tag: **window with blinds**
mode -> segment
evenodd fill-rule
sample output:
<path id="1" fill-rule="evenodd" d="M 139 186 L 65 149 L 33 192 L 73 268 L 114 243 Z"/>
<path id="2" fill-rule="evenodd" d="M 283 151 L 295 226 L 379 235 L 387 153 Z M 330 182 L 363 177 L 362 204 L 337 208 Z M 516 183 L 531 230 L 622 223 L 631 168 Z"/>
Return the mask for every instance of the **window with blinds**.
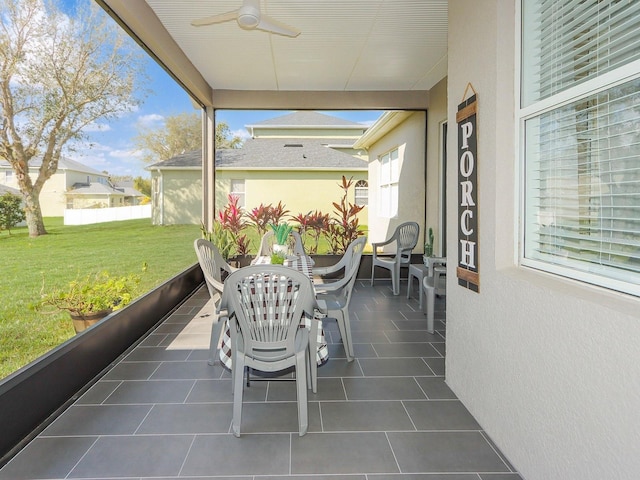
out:
<path id="1" fill-rule="evenodd" d="M 589 0 L 565 2 L 523 0 L 522 105 L 521 116 L 524 140 L 524 244 L 522 263 L 551 272 L 640 296 L 640 61 L 640 2 Z"/>

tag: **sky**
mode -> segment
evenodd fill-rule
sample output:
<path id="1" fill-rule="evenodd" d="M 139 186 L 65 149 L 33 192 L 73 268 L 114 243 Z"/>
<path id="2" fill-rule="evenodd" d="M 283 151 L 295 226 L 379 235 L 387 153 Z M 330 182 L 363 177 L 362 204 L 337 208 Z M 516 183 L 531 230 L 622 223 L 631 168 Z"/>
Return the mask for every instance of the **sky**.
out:
<path id="1" fill-rule="evenodd" d="M 139 133 L 141 127 L 161 128 L 166 117 L 185 112 L 200 113 L 200 108 L 195 108 L 188 94 L 152 59 L 147 56 L 147 73 L 152 82 L 147 86 L 152 92 L 137 110 L 120 118 L 106 122 L 99 121 L 85 132 L 87 138 L 82 142 L 73 145 L 73 150 L 68 150 L 65 155 L 99 171 L 106 171 L 113 176 L 150 177 L 150 173 L 144 169 L 146 165 L 141 161 L 141 152 L 136 149 L 133 138 Z M 253 124 L 285 114 L 290 112 L 275 111 L 219 110 L 216 114 L 216 120 L 226 122 L 233 134 L 247 139 L 248 135 L 245 125 Z M 363 111 L 329 111 L 323 113 L 356 122 L 370 125 L 379 117 L 381 112 Z M 61 6 L 66 13 L 73 16 L 73 7 L 77 2 L 86 0 L 59 0 Z"/>

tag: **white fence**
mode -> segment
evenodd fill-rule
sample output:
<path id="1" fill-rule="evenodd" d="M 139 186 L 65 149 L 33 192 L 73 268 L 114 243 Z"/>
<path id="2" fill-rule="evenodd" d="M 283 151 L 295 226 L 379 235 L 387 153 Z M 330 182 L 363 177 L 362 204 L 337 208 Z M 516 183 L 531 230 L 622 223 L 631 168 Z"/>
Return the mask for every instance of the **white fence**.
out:
<path id="1" fill-rule="evenodd" d="M 117 221 L 145 218 L 151 218 L 151 204 L 146 205 L 130 206 L 107 208 L 81 209 L 64 209 L 64 225 L 81 225 Z"/>

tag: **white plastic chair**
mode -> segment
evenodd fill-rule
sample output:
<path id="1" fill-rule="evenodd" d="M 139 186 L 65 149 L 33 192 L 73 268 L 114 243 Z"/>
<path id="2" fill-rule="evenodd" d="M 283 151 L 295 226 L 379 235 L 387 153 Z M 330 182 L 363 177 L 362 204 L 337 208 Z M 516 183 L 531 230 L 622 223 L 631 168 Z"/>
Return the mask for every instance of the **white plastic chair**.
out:
<path id="1" fill-rule="evenodd" d="M 291 367 L 295 367 L 298 407 L 299 435 L 303 437 L 308 427 L 307 396 L 307 373 L 309 358 L 309 330 L 301 326 L 303 315 L 312 316 L 316 305 L 311 280 L 307 275 L 287 267 L 276 265 L 247 266 L 231 274 L 226 280 L 220 307 L 226 309 L 230 322 L 233 365 L 232 372 L 234 392 L 232 430 L 235 436 L 240 436 L 245 366 L 263 372 L 278 372 Z"/>
<path id="2" fill-rule="evenodd" d="M 366 237 L 360 237 L 349 244 L 341 260 L 333 266 L 314 269 L 314 274 L 322 276 L 335 273 L 344 270 L 344 276 L 338 280 L 325 283 L 314 283 L 318 305 L 323 313 L 327 313 L 328 317 L 336 318 L 344 346 L 348 362 L 353 361 L 354 355 L 348 307 L 356 279 L 362 255 L 366 242 Z M 312 372 L 312 385 L 316 381 Z"/>
<path id="3" fill-rule="evenodd" d="M 426 304 L 426 309 L 425 313 L 427 317 L 427 332 L 433 334 L 434 332 L 434 322 L 435 324 L 434 313 L 435 299 L 436 295 L 441 296 L 446 296 L 446 267 L 434 267 L 434 272 L 433 276 L 427 276 L 423 278 L 423 283 L 422 287 L 427 299 Z"/>
<path id="4" fill-rule="evenodd" d="M 200 267 L 203 273 L 208 291 L 215 307 L 219 303 L 223 290 L 222 272 L 232 273 L 237 270 L 226 262 L 215 245 L 203 238 L 199 238 L 194 241 L 194 246 Z M 218 347 L 222 331 L 222 322 L 216 313 L 213 321 L 210 342 L 210 357 L 208 363 L 212 366 L 218 356 Z"/>
<path id="5" fill-rule="evenodd" d="M 274 239 L 275 235 L 273 231 L 268 231 L 263 235 L 258 251 L 257 256 L 266 256 L 271 255 L 272 251 L 272 247 L 274 243 Z M 292 250 L 295 255 L 306 255 L 301 237 L 299 233 L 295 231 L 291 231 L 290 237 L 293 237 L 293 241 Z"/>
<path id="6" fill-rule="evenodd" d="M 371 274 L 371 284 L 373 287 L 374 281 L 374 275 L 375 267 L 378 266 L 390 270 L 392 281 L 393 295 L 399 295 L 400 289 L 400 270 L 402 266 L 409 266 L 411 259 L 411 254 L 417 243 L 419 234 L 419 225 L 415 222 L 405 222 L 398 226 L 391 237 L 383 242 L 372 243 L 373 250 Z M 394 256 L 378 256 L 377 248 L 385 246 L 396 242 L 396 252 Z"/>

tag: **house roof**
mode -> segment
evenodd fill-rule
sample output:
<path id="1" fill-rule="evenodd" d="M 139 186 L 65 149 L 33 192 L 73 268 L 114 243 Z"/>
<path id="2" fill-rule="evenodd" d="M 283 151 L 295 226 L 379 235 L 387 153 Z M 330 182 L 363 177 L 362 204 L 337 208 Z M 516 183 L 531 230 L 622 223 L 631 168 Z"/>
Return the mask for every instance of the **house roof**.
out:
<path id="1" fill-rule="evenodd" d="M 67 157 L 61 157 L 58 163 L 58 167 L 57 171 L 63 170 L 68 170 L 95 175 L 100 175 L 106 177 L 108 176 L 106 174 Z M 36 157 L 29 162 L 29 169 L 38 169 L 42 164 L 42 158 Z M 5 159 L 0 159 L 0 167 L 5 167 L 10 166 L 9 162 Z"/>
<path id="2" fill-rule="evenodd" d="M 367 162 L 350 155 L 333 149 L 326 145 L 334 140 L 319 139 L 303 139 L 261 138 L 246 140 L 241 149 L 216 150 L 216 168 L 223 170 L 228 169 L 255 170 L 367 170 Z M 200 169 L 202 165 L 202 152 L 198 150 L 179 155 L 164 161 L 152 164 L 146 169 Z"/>
<path id="3" fill-rule="evenodd" d="M 352 129 L 367 129 L 366 125 L 359 123 L 328 115 L 314 111 L 298 111 L 276 117 L 245 126 L 249 128 L 257 127 L 262 128 L 281 128 L 286 127 L 309 128 L 334 128 L 337 126 L 341 128 Z"/>
<path id="4" fill-rule="evenodd" d="M 66 192 L 67 194 L 76 195 L 110 195 L 133 196 L 143 196 L 141 193 L 134 189 L 129 187 L 115 188 L 111 186 L 96 182 L 90 183 L 77 183 L 73 185 L 72 189 Z"/>
<path id="5" fill-rule="evenodd" d="M 17 189 L 4 185 L 0 184 L 0 195 L 5 195 L 3 194 L 10 193 L 16 195 L 21 195 L 21 192 Z"/>

